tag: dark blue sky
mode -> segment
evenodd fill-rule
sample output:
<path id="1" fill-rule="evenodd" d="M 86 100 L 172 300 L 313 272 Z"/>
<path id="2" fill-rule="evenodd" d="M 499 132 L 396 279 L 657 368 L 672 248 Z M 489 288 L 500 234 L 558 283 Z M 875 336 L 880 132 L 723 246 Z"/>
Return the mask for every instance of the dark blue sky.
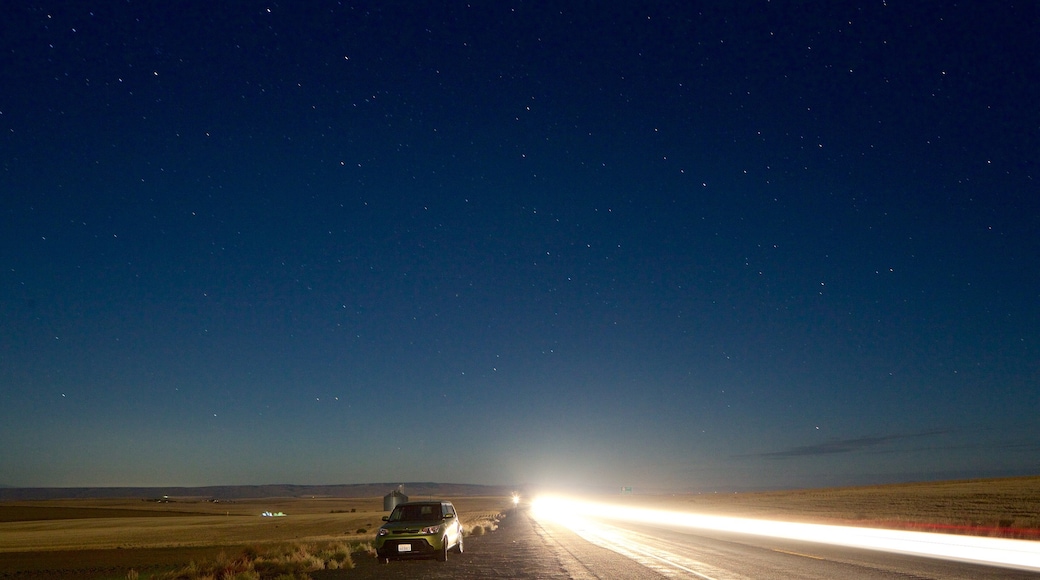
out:
<path id="1" fill-rule="evenodd" d="M 417 481 L 629 485 L 647 489 L 743 489 L 1040 473 L 1040 73 L 1037 5 L 878 2 L 812 4 L 789 2 L 688 3 L 479 2 L 267 3 L 27 2 L 6 10 L 0 38 L 0 484 L 27 486 L 180 485 Z"/>

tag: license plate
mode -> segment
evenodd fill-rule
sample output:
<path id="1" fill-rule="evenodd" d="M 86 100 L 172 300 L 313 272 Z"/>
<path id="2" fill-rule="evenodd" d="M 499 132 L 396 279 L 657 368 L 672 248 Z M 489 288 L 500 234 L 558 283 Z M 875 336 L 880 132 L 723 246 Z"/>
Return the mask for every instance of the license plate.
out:
<path id="1" fill-rule="evenodd" d="M 409 544 L 398 544 L 398 552 L 410 552 L 411 550 L 411 545 Z"/>

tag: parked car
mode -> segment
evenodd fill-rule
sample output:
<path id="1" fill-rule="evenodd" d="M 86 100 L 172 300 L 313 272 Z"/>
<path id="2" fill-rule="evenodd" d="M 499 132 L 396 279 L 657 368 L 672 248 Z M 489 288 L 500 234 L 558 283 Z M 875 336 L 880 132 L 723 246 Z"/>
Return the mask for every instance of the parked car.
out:
<path id="1" fill-rule="evenodd" d="M 459 553 L 463 553 L 463 528 L 453 505 L 450 501 L 410 501 L 397 505 L 389 516 L 383 516 L 385 523 L 379 528 L 375 541 L 375 548 L 379 559 L 385 563 L 392 559 L 410 557 L 429 557 L 434 556 L 441 561 L 446 561 L 449 550 L 453 549 Z"/>

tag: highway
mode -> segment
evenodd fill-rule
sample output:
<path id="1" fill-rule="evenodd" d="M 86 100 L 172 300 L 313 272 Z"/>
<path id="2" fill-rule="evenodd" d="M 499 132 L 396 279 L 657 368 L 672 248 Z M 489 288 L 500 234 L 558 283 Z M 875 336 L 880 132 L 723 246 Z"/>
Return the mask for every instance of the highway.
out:
<path id="1" fill-rule="evenodd" d="M 376 563 L 375 558 L 355 557 L 356 569 L 313 573 L 315 580 L 338 578 L 360 580 L 371 578 L 447 579 L 452 578 L 506 578 L 530 580 L 650 579 L 671 578 L 710 580 L 787 580 L 934 579 L 939 580 L 1040 579 L 1040 572 L 1023 570 L 814 543 L 713 531 L 703 531 L 585 517 L 580 524 L 547 517 L 535 517 L 531 510 L 521 509 L 509 513 L 498 532 L 467 538 L 465 554 L 452 554 L 447 563 L 430 560 L 396 561 L 386 565 Z M 1040 550 L 1040 542 L 1029 543 Z"/>
<path id="2" fill-rule="evenodd" d="M 572 574 L 573 578 L 608 578 L 617 576 L 602 573 L 595 564 L 587 565 L 592 545 L 622 555 L 644 567 L 647 577 L 692 578 L 707 580 L 800 579 L 940 579 L 959 580 L 1040 578 L 1040 543 L 1028 542 L 1037 556 L 1032 571 L 865 549 L 728 532 L 695 530 L 678 526 L 632 523 L 586 516 L 576 521 L 550 517 L 532 520 L 541 534 L 583 564 L 579 567 L 572 564 L 573 571 L 584 567 L 586 575 Z M 934 535 L 920 534 L 931 541 Z M 1020 542 L 1011 541 L 1013 546 L 1021 546 Z M 948 536 L 954 540 L 964 538 Z"/>
<path id="3" fill-rule="evenodd" d="M 639 525 L 625 526 L 605 525 L 592 529 L 572 530 L 553 522 L 538 522 L 541 532 L 582 564 L 569 566 L 573 578 L 611 578 L 610 570 L 597 570 L 597 557 L 589 546 L 607 548 L 644 566 L 649 578 L 651 571 L 668 578 L 698 578 L 706 580 L 742 580 L 771 578 L 798 579 L 836 579 L 848 580 L 869 579 L 977 579 L 1039 578 L 1038 573 L 866 550 L 778 540 L 715 532 L 710 535 L 662 528 L 649 529 Z"/>

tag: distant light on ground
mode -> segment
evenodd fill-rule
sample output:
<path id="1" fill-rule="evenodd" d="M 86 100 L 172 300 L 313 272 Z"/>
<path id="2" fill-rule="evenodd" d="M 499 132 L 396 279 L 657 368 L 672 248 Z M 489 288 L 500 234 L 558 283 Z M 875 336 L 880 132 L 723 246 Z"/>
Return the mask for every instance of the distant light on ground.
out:
<path id="1" fill-rule="evenodd" d="M 1035 571 L 1040 571 L 1040 542 L 1000 538 L 965 536 L 920 532 L 775 521 L 640 508 L 618 504 L 589 502 L 556 496 L 542 496 L 532 501 L 532 513 L 536 519 L 550 520 L 575 530 L 582 530 L 583 536 L 608 537 L 609 533 L 596 534 L 596 520 L 611 520 L 658 525 L 662 527 L 710 530 L 803 541 L 889 552 Z"/>

